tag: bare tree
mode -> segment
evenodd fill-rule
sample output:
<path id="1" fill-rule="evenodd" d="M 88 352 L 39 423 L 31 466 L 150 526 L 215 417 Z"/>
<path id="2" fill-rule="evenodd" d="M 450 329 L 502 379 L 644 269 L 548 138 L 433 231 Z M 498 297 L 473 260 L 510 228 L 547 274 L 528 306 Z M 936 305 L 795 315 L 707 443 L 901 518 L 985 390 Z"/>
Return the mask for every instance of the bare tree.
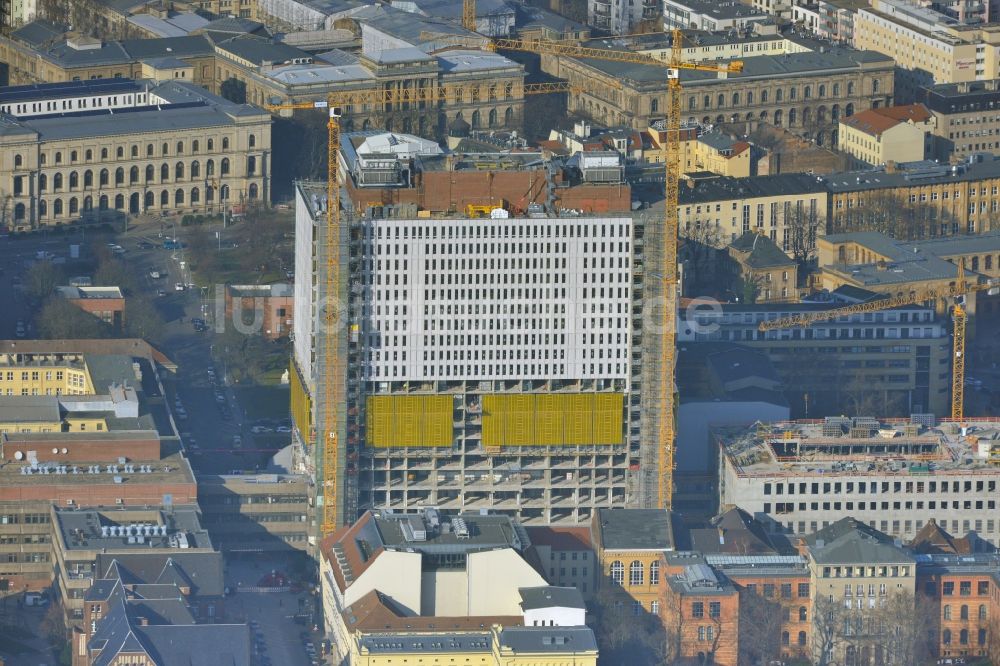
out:
<path id="1" fill-rule="evenodd" d="M 52 296 L 44 304 L 36 316 L 36 325 L 39 336 L 43 339 L 62 339 L 73 338 L 88 339 L 107 338 L 112 336 L 112 331 L 110 326 L 97 317 L 80 309 L 63 298 L 58 296 Z"/>
<path id="2" fill-rule="evenodd" d="M 618 587 L 605 580 L 594 599 L 594 607 L 596 632 L 602 655 L 614 663 L 656 666 L 673 662 L 668 657 L 668 646 L 666 637 L 669 633 L 660 618 L 644 611 L 637 616 L 633 611 L 631 599 Z M 667 613 L 664 617 L 674 616 L 679 624 L 680 613 Z"/>
<path id="3" fill-rule="evenodd" d="M 905 666 L 924 663 L 934 655 L 934 644 L 930 637 L 935 634 L 930 631 L 934 628 L 933 605 L 918 603 L 914 595 L 906 592 L 897 592 L 884 601 L 878 610 L 877 616 L 881 623 L 882 631 L 878 637 L 878 642 L 885 648 L 885 664 Z"/>
<path id="4" fill-rule="evenodd" d="M 781 646 L 780 641 L 782 610 L 779 604 L 760 595 L 756 592 L 744 589 L 740 593 L 739 646 L 739 664 L 747 666 L 765 666 L 781 658 Z"/>
<path id="5" fill-rule="evenodd" d="M 841 644 L 844 612 L 845 608 L 831 597 L 817 594 L 813 604 L 812 642 L 813 654 L 813 661 L 816 666 L 831 666 L 835 661 L 838 649 Z"/>
<path id="6" fill-rule="evenodd" d="M 63 279 L 63 272 L 56 266 L 49 261 L 36 261 L 27 272 L 27 289 L 30 295 L 39 301 L 49 298 Z"/>

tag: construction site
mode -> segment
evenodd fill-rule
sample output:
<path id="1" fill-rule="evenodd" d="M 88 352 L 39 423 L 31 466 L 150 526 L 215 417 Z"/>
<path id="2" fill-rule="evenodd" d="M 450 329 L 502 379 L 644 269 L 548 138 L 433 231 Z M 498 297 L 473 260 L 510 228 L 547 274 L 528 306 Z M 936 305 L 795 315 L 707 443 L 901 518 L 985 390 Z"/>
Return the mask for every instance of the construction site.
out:
<path id="1" fill-rule="evenodd" d="M 720 451 L 719 490 L 720 506 L 736 505 L 768 523 L 775 533 L 811 534 L 848 514 L 902 540 L 911 540 L 930 518 L 957 535 L 972 531 L 995 545 L 1000 541 L 1000 521 L 997 517 L 997 488 L 1000 481 L 1000 425 L 994 421 L 937 422 L 931 414 L 916 414 L 907 419 L 878 419 L 871 417 L 828 417 L 821 421 L 814 420 L 715 428 L 714 435 Z"/>
<path id="2" fill-rule="evenodd" d="M 343 499 L 350 515 L 371 508 L 469 510 L 488 509 L 510 513 L 527 523 L 582 523 L 600 506 L 641 506 L 641 424 L 643 363 L 642 313 L 644 268 L 635 246 L 642 246 L 644 227 L 639 218 L 547 215 L 515 216 L 497 205 L 486 218 L 459 214 L 409 217 L 407 207 L 366 207 L 366 216 L 341 214 L 350 237 L 342 279 L 348 287 L 347 318 L 337 338 L 346 358 Z M 298 184 L 298 224 L 313 227 L 296 238 L 320 236 L 326 206 L 323 186 Z M 297 335 L 297 361 L 307 359 L 325 333 L 318 330 L 317 340 Z M 320 378 L 303 372 L 307 395 Z M 314 292 L 307 288 L 296 297 L 312 300 Z M 302 249 L 321 263 L 323 254 Z"/>

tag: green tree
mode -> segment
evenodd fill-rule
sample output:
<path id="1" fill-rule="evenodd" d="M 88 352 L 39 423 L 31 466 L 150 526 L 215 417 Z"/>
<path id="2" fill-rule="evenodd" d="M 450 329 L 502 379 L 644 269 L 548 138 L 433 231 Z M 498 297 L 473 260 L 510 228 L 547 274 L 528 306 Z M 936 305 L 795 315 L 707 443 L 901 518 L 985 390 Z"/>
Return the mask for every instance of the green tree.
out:
<path id="1" fill-rule="evenodd" d="M 222 82 L 220 89 L 221 96 L 228 100 L 238 104 L 245 104 L 247 100 L 246 95 L 246 83 L 231 77 Z"/>
<path id="2" fill-rule="evenodd" d="M 39 300 L 43 300 L 52 295 L 56 287 L 63 283 L 64 277 L 60 268 L 48 261 L 37 261 L 30 268 L 27 275 L 27 288 L 30 295 Z"/>

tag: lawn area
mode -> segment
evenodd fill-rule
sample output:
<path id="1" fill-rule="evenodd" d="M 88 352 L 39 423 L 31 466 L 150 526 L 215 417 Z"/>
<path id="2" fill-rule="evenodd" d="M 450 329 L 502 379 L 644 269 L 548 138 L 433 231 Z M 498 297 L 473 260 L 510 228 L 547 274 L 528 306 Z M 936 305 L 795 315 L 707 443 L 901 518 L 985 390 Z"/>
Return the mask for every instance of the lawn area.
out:
<path id="1" fill-rule="evenodd" d="M 264 386 L 252 386 L 248 387 L 233 387 L 240 404 L 245 411 L 249 419 L 269 418 L 274 419 L 289 418 L 289 390 L 287 386 L 280 387 Z"/>

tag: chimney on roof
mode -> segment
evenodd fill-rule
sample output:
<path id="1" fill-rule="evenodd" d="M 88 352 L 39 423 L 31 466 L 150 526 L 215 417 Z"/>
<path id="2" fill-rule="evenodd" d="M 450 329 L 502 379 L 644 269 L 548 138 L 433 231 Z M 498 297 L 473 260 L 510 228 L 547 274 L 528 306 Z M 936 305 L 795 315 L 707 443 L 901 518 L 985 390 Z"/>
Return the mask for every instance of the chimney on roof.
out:
<path id="1" fill-rule="evenodd" d="M 890 160 L 885 163 L 884 169 L 886 174 L 892 174 L 899 172 L 898 164 L 894 161 Z"/>

